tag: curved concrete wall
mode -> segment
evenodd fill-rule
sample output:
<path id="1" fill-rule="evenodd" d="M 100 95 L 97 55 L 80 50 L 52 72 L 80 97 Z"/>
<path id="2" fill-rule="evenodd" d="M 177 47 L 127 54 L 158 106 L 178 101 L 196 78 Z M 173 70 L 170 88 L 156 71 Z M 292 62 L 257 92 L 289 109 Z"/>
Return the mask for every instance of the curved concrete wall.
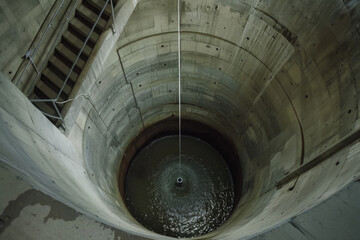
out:
<path id="1" fill-rule="evenodd" d="M 182 117 L 202 122 L 217 130 L 232 141 L 237 149 L 243 171 L 242 198 L 230 219 L 219 230 L 199 238 L 226 239 L 239 239 L 259 234 L 320 203 L 360 175 L 358 134 L 359 130 L 359 74 L 360 70 L 359 29 L 359 4 L 355 1 L 220 1 L 182 1 Z M 58 193 L 52 192 L 58 199 L 71 194 L 67 202 L 74 205 L 83 212 L 94 215 L 116 227 L 155 239 L 161 238 L 137 224 L 127 211 L 118 192 L 116 180 L 121 159 L 131 141 L 146 127 L 177 114 L 177 23 L 176 2 L 149 0 L 139 2 L 114 48 L 110 50 L 105 62 L 92 62 L 91 69 L 96 72 L 96 77 L 86 79 L 80 93 L 88 93 L 89 97 L 75 100 L 65 122 L 67 138 L 77 155 L 74 160 L 78 174 L 69 172 L 79 189 L 88 189 L 87 184 L 93 187 L 93 191 L 83 190 L 78 192 L 67 182 L 59 186 Z M 46 175 L 58 175 L 67 168 L 52 167 L 53 171 L 46 169 L 38 171 Z M 51 130 L 52 134 L 63 135 L 48 124 L 42 127 Z M 78 200 L 94 199 L 85 204 Z M 43 179 L 33 179 L 39 183 Z"/>

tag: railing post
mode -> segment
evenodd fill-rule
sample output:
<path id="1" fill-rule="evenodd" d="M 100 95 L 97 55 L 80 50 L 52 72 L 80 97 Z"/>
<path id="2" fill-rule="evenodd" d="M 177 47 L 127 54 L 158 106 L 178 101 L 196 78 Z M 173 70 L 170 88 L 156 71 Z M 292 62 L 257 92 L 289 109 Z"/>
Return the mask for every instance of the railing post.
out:
<path id="1" fill-rule="evenodd" d="M 113 21 L 113 33 L 116 33 L 116 26 L 114 12 L 113 2 L 114 1 L 110 0 L 111 8 L 112 15 Z"/>

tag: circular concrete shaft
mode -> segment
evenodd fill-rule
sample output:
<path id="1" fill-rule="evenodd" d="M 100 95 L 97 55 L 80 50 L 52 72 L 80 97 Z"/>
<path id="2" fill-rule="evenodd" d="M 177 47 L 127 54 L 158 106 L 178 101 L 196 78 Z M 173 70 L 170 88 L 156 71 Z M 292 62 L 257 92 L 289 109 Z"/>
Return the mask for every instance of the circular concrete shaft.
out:
<path id="1" fill-rule="evenodd" d="M 188 136 L 196 132 L 205 136 L 205 140 L 217 148 L 227 162 L 233 179 L 234 191 L 234 208 L 230 218 L 220 227 L 197 239 L 248 239 L 283 223 L 321 203 L 360 176 L 359 148 L 360 124 L 360 5 L 358 0 L 181 0 L 181 49 L 182 119 L 191 122 L 188 127 Z M 77 81 L 70 81 L 82 96 L 69 103 L 62 133 L 49 122 L 10 81 L 1 77 L 0 97 L 1 109 L 1 160 L 18 170 L 34 185 L 65 203 L 103 222 L 143 237 L 159 240 L 168 237 L 152 232 L 137 222 L 128 211 L 123 200 L 125 175 L 132 158 L 147 143 L 157 138 L 153 133 L 160 133 L 169 126 L 163 122 L 173 120 L 177 128 L 178 90 L 177 2 L 164 0 L 128 0 L 118 2 L 114 12 L 116 33 L 108 29 L 100 37 Z M 14 21 L 4 21 L 2 39 L 3 71 L 10 73 L 10 67 L 15 76 L 14 60 L 20 61 L 31 41 L 12 33 L 29 27 L 27 21 Z M 2 1 L 6 16 L 21 16 L 28 8 L 20 1 Z M 200 123 L 218 131 L 220 137 L 210 134 L 202 128 L 196 128 Z M 187 177 L 177 174 L 170 179 L 172 187 L 179 176 L 184 178 L 182 189 L 186 189 Z M 84 38 L 72 28 L 69 34 L 76 39 Z M 12 56 L 17 51 L 14 46 L 24 45 L 20 55 Z M 43 55 L 39 53 L 33 64 L 38 65 Z M 73 46 L 74 55 L 80 47 Z M 51 92 L 59 87 L 52 85 Z M 31 65 L 27 58 L 23 62 Z"/>
<path id="2" fill-rule="evenodd" d="M 181 48 L 182 118 L 216 129 L 231 147 L 217 150 L 225 157 L 228 152 L 237 157 L 227 162 L 233 177 L 234 189 L 234 210 L 230 217 L 220 228 L 197 238 L 202 239 L 237 239 L 248 238 L 282 223 L 320 203 L 358 177 L 360 171 L 358 144 L 360 129 L 359 119 L 360 93 L 359 80 L 360 64 L 359 1 L 323 0 L 299 1 L 273 0 L 239 0 L 235 1 L 211 0 L 183 0 L 181 4 Z M 65 136 L 51 128 L 37 130 L 47 124 L 30 106 L 15 107 L 26 103 L 15 92 L 3 106 L 3 136 L 9 136 L 3 144 L 4 157 L 11 151 L 15 155 L 6 159 L 15 167 L 26 166 L 26 173 L 60 199 L 103 221 L 130 232 L 153 239 L 166 238 L 143 227 L 129 214 L 123 201 L 124 191 L 122 184 L 132 156 L 154 137 L 148 129 L 146 134 L 140 134 L 154 124 L 178 118 L 177 20 L 176 1 L 152 0 L 124 1 L 124 5 L 137 6 L 128 21 L 118 22 L 117 26 L 127 25 L 115 34 L 108 30 L 107 35 L 100 37 L 99 46 L 95 48 L 81 80 L 75 83 L 80 93 L 88 94 L 88 98 L 79 97 L 74 100 L 65 119 Z M 171 180 L 171 186 L 181 176 L 185 189 L 187 178 L 176 173 Z M 157 124 L 158 134 L 167 124 Z M 214 143 L 217 147 L 216 137 L 209 137 Z M 29 124 L 15 124 L 26 120 Z M 191 127 L 190 136 L 197 127 Z M 11 119 L 7 113 L 14 113 Z M 9 91 L 1 91 L 3 96 Z M 47 139 L 49 144 L 43 147 Z"/>

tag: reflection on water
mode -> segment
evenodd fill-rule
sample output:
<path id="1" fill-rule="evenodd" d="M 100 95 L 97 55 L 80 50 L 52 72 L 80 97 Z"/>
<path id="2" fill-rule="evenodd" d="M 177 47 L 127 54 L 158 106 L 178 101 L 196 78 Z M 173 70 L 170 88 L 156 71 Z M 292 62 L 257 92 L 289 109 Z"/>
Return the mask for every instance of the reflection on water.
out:
<path id="1" fill-rule="evenodd" d="M 154 141 L 140 152 L 132 162 L 126 177 L 125 190 L 125 201 L 130 212 L 143 226 L 155 232 L 172 237 L 193 237 L 203 235 L 214 230 L 224 223 L 229 216 L 233 207 L 234 193 L 232 181 L 227 165 L 221 156 L 213 147 L 198 139 L 186 136 L 182 136 L 182 160 L 181 167 L 179 167 L 178 145 L 178 136 L 169 136 Z"/>

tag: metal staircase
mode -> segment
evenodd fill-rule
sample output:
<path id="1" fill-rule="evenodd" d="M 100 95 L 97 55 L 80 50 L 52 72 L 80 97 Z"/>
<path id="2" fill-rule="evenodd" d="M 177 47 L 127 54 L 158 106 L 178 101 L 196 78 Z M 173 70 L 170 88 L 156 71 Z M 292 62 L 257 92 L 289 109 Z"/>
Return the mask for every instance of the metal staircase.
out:
<path id="1" fill-rule="evenodd" d="M 40 70 L 38 79 L 34 81 L 33 86 L 30 90 L 29 98 L 37 108 L 43 112 L 52 122 L 58 126 L 60 125 L 65 113 L 64 108 L 66 104 L 72 104 L 68 97 L 73 94 L 75 84 L 100 36 L 102 32 L 106 29 L 107 23 L 111 17 L 113 8 L 112 4 L 116 4 L 116 0 L 83 0 L 76 8 L 75 13 L 68 23 L 67 28 L 61 35 L 61 39 L 57 44 L 47 61 L 46 67 Z"/>

